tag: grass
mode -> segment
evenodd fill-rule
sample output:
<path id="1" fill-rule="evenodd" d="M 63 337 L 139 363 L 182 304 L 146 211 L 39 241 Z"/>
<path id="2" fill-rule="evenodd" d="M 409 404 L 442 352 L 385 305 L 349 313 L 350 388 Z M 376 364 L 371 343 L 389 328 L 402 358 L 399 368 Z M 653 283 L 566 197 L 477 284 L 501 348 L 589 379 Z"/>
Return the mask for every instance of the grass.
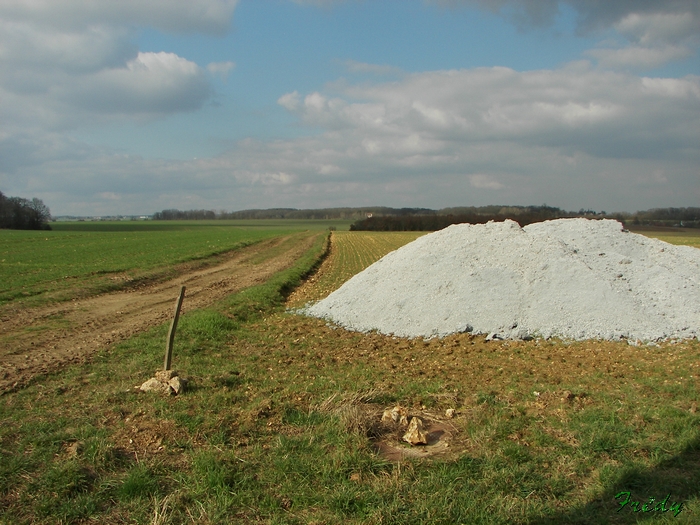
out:
<path id="1" fill-rule="evenodd" d="M 338 288 L 346 281 L 388 253 L 414 240 L 429 232 L 361 232 L 339 231 L 333 233 L 331 237 L 332 249 L 326 261 L 318 273 L 312 277 L 313 286 L 305 288 L 304 293 L 296 294 L 292 299 L 292 304 L 300 304 L 312 300 L 317 300 L 326 296 L 331 292 Z"/>
<path id="2" fill-rule="evenodd" d="M 635 523 L 635 513 L 618 513 L 614 494 L 627 489 L 638 498 L 672 496 L 687 506 L 672 523 L 692 523 L 697 502 L 698 461 L 697 414 L 688 411 L 698 394 L 687 387 L 680 396 L 670 398 L 661 378 L 669 376 L 662 351 L 601 344 L 551 345 L 546 348 L 553 358 L 592 350 L 601 354 L 616 349 L 620 365 L 641 364 L 624 385 L 583 370 L 565 382 L 500 374 L 494 368 L 515 354 L 514 349 L 474 338 L 410 343 L 405 352 L 399 351 L 400 342 L 375 335 L 339 334 L 322 324 L 278 312 L 262 314 L 232 330 L 212 312 L 191 316 L 178 339 L 177 365 L 193 382 L 193 389 L 176 399 L 137 395 L 132 388 L 160 358 L 163 333 L 147 334 L 99 358 L 92 365 L 60 374 L 3 399 L 2 449 L 16 451 L 5 465 L 2 516 L 8 523 L 101 521 L 149 523 L 159 511 L 167 523 L 423 523 Z M 396 401 L 414 410 L 428 404 L 436 414 L 448 406 L 459 409 L 453 454 L 426 460 L 389 461 L 376 454 L 369 435 L 342 415 L 343 398 L 359 410 L 356 418 Z M 674 346 L 678 366 L 690 366 L 699 349 L 697 342 Z M 421 383 L 412 367 L 390 367 L 413 354 L 429 376 Z M 457 355 L 449 374 L 440 380 L 434 363 Z M 533 344 L 522 344 L 513 370 L 523 368 Z M 560 402 L 562 389 L 576 390 L 581 400 Z M 487 368 L 487 374 L 469 374 L 467 362 Z M 82 447 L 72 456 L 67 445 L 78 442 Z M 530 384 L 536 383 L 541 396 L 531 394 Z M 335 393 L 339 402 L 322 403 Z"/>
<path id="3" fill-rule="evenodd" d="M 285 224 L 280 221 L 126 221 L 122 222 L 75 222 L 53 223 L 54 230 L 45 232 L 0 230 L 0 306 L 19 303 L 30 305 L 40 304 L 49 300 L 66 300 L 79 295 L 101 293 L 133 285 L 145 279 L 160 279 L 172 274 L 178 264 L 209 261 L 214 257 L 272 237 L 280 236 L 300 229 L 319 228 L 335 222 L 327 221 L 291 221 Z"/>
<path id="4" fill-rule="evenodd" d="M 209 309 L 189 313 L 180 318 L 173 364 L 190 382 L 191 389 L 176 398 L 138 394 L 133 387 L 146 380 L 161 363 L 167 326 L 163 325 L 95 356 L 92 361 L 34 381 L 27 387 L 0 399 L 0 523 L 351 523 L 519 523 L 531 525 L 562 523 L 696 523 L 700 490 L 700 440 L 698 340 L 638 347 L 612 342 L 491 341 L 461 333 L 441 340 L 411 340 L 337 330 L 321 321 L 284 313 L 285 296 L 317 262 L 324 246 L 317 244 L 292 268 Z M 377 418 L 384 408 L 397 405 L 438 418 L 448 408 L 455 408 L 454 435 L 446 454 L 423 459 L 391 460 L 376 452 L 377 439 L 387 439 Z M 629 506 L 622 508 L 615 496 L 624 490 L 641 503 L 665 498 L 684 503 L 680 514 L 634 512 Z"/>
<path id="5" fill-rule="evenodd" d="M 660 227 L 654 228 L 632 227 L 632 231 L 642 234 L 646 236 L 656 238 L 675 245 L 684 245 L 700 247 L 700 229 L 682 228 L 664 228 Z"/>
<path id="6" fill-rule="evenodd" d="M 340 219 L 251 219 L 249 220 L 223 220 L 159 221 L 63 221 L 50 223 L 53 231 L 103 231 L 121 232 L 144 231 L 173 231 L 190 229 L 201 230 L 207 230 L 213 228 L 241 228 L 247 230 L 326 230 L 330 228 L 335 228 L 340 231 L 347 231 L 353 221 Z"/>

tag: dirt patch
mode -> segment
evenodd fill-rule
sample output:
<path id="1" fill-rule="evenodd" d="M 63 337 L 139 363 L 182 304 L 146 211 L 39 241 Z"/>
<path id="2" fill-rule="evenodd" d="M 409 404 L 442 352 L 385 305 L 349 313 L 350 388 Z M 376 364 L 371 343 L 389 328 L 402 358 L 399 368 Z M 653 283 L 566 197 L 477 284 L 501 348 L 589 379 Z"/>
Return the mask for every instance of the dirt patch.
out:
<path id="1" fill-rule="evenodd" d="M 67 364 L 84 361 L 96 351 L 167 321 L 170 317 L 181 286 L 187 286 L 186 297 L 182 308 L 183 313 L 208 306 L 247 287 L 262 283 L 275 273 L 290 267 L 313 243 L 318 233 L 304 232 L 261 242 L 233 252 L 221 263 L 211 267 L 188 272 L 165 282 L 146 285 L 138 289 L 124 291 L 43 307 L 15 310 L 6 307 L 0 314 L 0 394 L 25 383 L 36 375 L 52 372 Z"/>
<path id="2" fill-rule="evenodd" d="M 459 452 L 464 448 L 455 420 L 424 409 L 415 409 L 397 406 L 393 409 L 405 417 L 394 420 L 386 416 L 392 407 L 384 407 L 371 401 L 387 393 L 380 390 L 348 393 L 342 396 L 334 394 L 314 409 L 338 416 L 348 432 L 364 435 L 369 438 L 375 451 L 390 461 L 399 461 L 410 458 L 423 458 L 448 455 L 452 452 Z M 428 443 L 417 445 L 408 444 L 404 438 L 412 418 L 419 418 Z"/>
<path id="3" fill-rule="evenodd" d="M 411 445 L 405 442 L 403 436 L 407 427 L 399 425 L 383 425 L 384 431 L 372 441 L 379 454 L 391 461 L 399 461 L 409 458 L 421 458 L 446 455 L 452 451 L 450 445 L 457 436 L 457 428 L 448 421 L 442 420 L 435 415 L 424 412 L 419 412 L 411 417 L 419 417 L 423 423 L 428 443 L 424 445 Z"/>

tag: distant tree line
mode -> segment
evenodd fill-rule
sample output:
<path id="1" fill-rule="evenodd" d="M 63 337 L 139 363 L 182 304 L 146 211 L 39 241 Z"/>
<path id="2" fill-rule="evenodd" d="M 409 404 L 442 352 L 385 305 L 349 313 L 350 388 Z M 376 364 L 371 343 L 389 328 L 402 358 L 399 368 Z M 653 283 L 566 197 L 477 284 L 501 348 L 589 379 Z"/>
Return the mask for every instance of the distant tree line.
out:
<path id="1" fill-rule="evenodd" d="M 639 211 L 626 217 L 625 220 L 628 224 L 635 225 L 666 226 L 671 226 L 693 228 L 700 228 L 700 207 L 689 207 L 687 208 L 657 208 L 644 211 Z"/>
<path id="2" fill-rule="evenodd" d="M 423 214 L 407 216 L 372 216 L 356 222 L 350 226 L 350 231 L 434 231 L 442 229 L 453 224 L 467 223 L 474 224 L 482 224 L 492 220 L 499 221 L 510 219 L 517 221 L 521 226 L 552 219 L 576 216 L 576 214 L 545 205 L 524 207 L 508 206 L 510 207 L 489 206 L 477 208 L 447 208 L 431 214 Z"/>
<path id="3" fill-rule="evenodd" d="M 428 213 L 434 210 L 419 208 L 407 208 L 397 209 L 386 207 L 362 207 L 358 208 L 344 207 L 338 208 L 306 209 L 281 208 L 269 209 L 256 209 L 239 211 L 227 213 L 222 212 L 219 218 L 228 219 L 318 219 L 322 220 L 335 219 L 359 219 L 367 216 L 376 214 L 383 215 L 411 215 L 421 213 Z"/>
<path id="4" fill-rule="evenodd" d="M 388 215 L 409 215 L 421 213 L 436 213 L 432 210 L 420 208 L 407 208 L 397 209 L 386 207 L 363 207 L 357 208 L 344 207 L 340 208 L 304 209 L 285 208 L 253 209 L 230 212 L 223 211 L 201 210 L 181 211 L 173 209 L 158 212 L 153 215 L 153 220 L 173 220 L 222 219 L 235 220 L 258 219 L 312 219 L 325 220 L 334 219 L 357 220 L 371 214 Z"/>
<path id="5" fill-rule="evenodd" d="M 700 228 L 700 208 L 662 208 L 632 213 L 616 213 L 608 214 L 604 211 L 599 212 L 581 209 L 577 212 L 570 212 L 544 205 L 545 206 L 510 206 L 506 207 L 490 206 L 467 208 L 446 208 L 433 213 L 408 216 L 395 216 L 387 215 L 367 217 L 350 225 L 350 231 L 435 231 L 453 224 L 464 223 L 476 224 L 485 223 L 491 220 L 500 221 L 511 219 L 524 226 L 532 223 L 561 218 L 583 217 L 588 218 L 606 218 L 615 219 L 629 226 L 650 226 Z"/>
<path id="6" fill-rule="evenodd" d="M 30 200 L 19 197 L 7 197 L 0 191 L 0 228 L 9 229 L 36 230 L 51 230 L 49 223 L 51 219 L 50 209 L 39 199 L 35 198 Z"/>
<path id="7" fill-rule="evenodd" d="M 153 215 L 153 220 L 274 219 L 315 219 L 324 220 L 335 219 L 356 220 L 351 226 L 352 230 L 398 231 L 414 230 L 434 231 L 456 223 L 484 223 L 490 220 L 501 221 L 507 219 L 516 220 L 521 226 L 550 219 L 577 217 L 616 219 L 628 225 L 700 227 L 700 208 L 662 208 L 632 213 L 615 213 L 609 214 L 604 211 L 597 212 L 589 209 L 581 209 L 577 212 L 566 211 L 559 208 L 545 205 L 537 206 L 512 206 L 490 205 L 478 207 L 453 207 L 436 210 L 421 208 L 362 207 L 356 208 L 347 207 L 314 209 L 277 208 L 269 209 L 254 209 L 231 212 L 207 210 L 182 211 L 174 209 L 158 212 Z"/>
<path id="8" fill-rule="evenodd" d="M 196 210 L 182 211 L 174 209 L 170 209 L 168 210 L 164 210 L 160 212 L 156 212 L 153 216 L 153 220 L 212 220 L 218 218 L 214 211 L 208 210 Z"/>

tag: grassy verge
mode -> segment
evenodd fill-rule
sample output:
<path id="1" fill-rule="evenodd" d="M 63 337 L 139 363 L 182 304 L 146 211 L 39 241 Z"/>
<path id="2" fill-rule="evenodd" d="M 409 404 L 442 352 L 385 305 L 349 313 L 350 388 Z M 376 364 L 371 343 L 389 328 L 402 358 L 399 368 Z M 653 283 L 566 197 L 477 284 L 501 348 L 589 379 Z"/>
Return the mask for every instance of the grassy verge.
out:
<path id="1" fill-rule="evenodd" d="M 324 246 L 319 242 L 295 267 L 212 308 L 184 315 L 178 329 L 173 366 L 190 379 L 190 390 L 177 398 L 139 394 L 132 388 L 147 379 L 162 361 L 166 325 L 98 355 L 93 362 L 34 382 L 27 388 L 0 398 L 0 523 L 378 523 L 526 523 L 696 523 L 700 490 L 700 458 L 697 341 L 641 347 L 606 342 L 492 341 L 463 334 L 439 340 L 409 340 L 333 329 L 321 321 L 283 313 L 284 296 L 318 260 Z M 445 409 L 455 408 L 458 416 L 447 421 L 453 438 L 443 455 L 394 461 L 376 452 L 381 441 L 406 451 L 378 421 L 383 409 L 397 404 L 442 422 Z M 681 512 L 635 512 L 614 496 L 626 491 L 641 504 L 670 495 L 668 504 L 682 502 Z"/>

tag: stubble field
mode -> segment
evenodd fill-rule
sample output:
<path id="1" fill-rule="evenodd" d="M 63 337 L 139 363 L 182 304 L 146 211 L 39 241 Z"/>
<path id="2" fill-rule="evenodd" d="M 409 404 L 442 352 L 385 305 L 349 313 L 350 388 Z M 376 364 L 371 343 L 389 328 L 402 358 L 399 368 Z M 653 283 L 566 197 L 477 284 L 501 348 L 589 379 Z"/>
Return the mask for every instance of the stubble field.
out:
<path id="1" fill-rule="evenodd" d="M 323 296 L 369 263 L 418 234 L 376 234 L 334 232 L 329 253 L 315 275 L 288 297 L 289 292 L 325 251 L 320 238 L 288 268 L 252 287 L 182 316 L 176 341 L 174 365 L 190 382 L 191 389 L 180 396 L 161 397 L 139 393 L 133 387 L 146 380 L 161 363 L 167 325 L 161 324 L 122 343 L 97 349 L 90 360 L 34 379 L 28 386 L 0 396 L 0 523 L 530 523 L 696 523 L 699 510 L 700 444 L 698 405 L 699 342 L 681 341 L 638 347 L 602 341 L 485 341 L 483 337 L 462 334 L 439 340 L 406 339 L 348 332 L 284 310 Z M 431 438 L 430 445 L 416 448 L 401 442 L 402 428 L 380 421 L 383 410 L 397 405 L 426 422 Z"/>

